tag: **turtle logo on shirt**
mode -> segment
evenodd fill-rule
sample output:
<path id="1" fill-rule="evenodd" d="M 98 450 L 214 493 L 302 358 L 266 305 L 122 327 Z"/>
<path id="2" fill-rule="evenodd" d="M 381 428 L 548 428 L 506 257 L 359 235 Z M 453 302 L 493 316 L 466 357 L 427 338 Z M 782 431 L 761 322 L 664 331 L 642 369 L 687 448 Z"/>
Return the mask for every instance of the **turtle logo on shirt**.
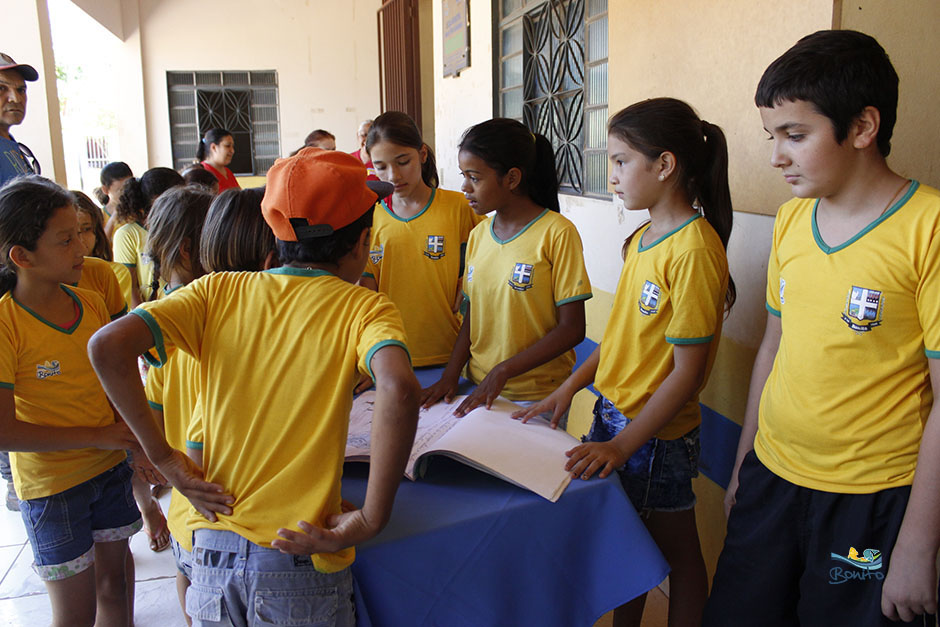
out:
<path id="1" fill-rule="evenodd" d="M 522 263 L 515 263 L 508 285 L 515 291 L 526 291 L 534 286 L 532 282 L 533 265 Z"/>
<path id="2" fill-rule="evenodd" d="M 832 551 L 831 558 L 842 563 L 854 567 L 850 569 L 839 566 L 830 568 L 830 584 L 841 584 L 851 580 L 856 581 L 883 580 L 885 576 L 882 572 L 876 572 L 882 570 L 882 555 L 879 550 L 868 548 L 860 555 L 855 547 L 850 547 L 847 557 Z"/>
<path id="3" fill-rule="evenodd" d="M 36 364 L 37 374 L 36 372 L 37 379 L 44 380 L 53 376 L 61 375 L 60 362 L 57 360 L 47 361 L 43 364 Z"/>
<path id="4" fill-rule="evenodd" d="M 658 307 L 661 290 L 659 286 L 648 280 L 644 283 L 638 303 L 640 314 L 647 316 L 658 314 Z"/>
<path id="5" fill-rule="evenodd" d="M 427 244 L 426 248 L 423 252 L 424 255 L 433 260 L 439 260 L 445 255 L 444 248 L 445 237 L 441 235 L 429 235 L 427 238 Z"/>
<path id="6" fill-rule="evenodd" d="M 848 326 L 852 330 L 859 334 L 870 331 L 882 323 L 884 300 L 883 292 L 857 286 L 852 286 L 846 298 L 846 303 L 841 318 Z"/>
<path id="7" fill-rule="evenodd" d="M 369 251 L 370 259 L 373 265 L 378 265 L 381 261 L 384 255 L 384 245 L 379 244 L 377 248 Z"/>

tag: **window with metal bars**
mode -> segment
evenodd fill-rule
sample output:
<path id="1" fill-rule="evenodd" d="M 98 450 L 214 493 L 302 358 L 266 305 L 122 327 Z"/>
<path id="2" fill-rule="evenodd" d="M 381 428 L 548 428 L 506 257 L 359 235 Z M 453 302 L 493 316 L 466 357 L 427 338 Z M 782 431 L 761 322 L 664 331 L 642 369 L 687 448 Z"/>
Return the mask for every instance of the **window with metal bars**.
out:
<path id="1" fill-rule="evenodd" d="M 607 57 L 608 45 L 607 0 L 496 0 L 497 21 L 498 93 L 494 107 L 498 115 L 518 119 L 532 130 L 546 136 L 554 145 L 560 185 L 563 193 L 607 198 L 606 125 L 608 113 Z"/>
<path id="2" fill-rule="evenodd" d="M 199 140 L 210 128 L 223 128 L 231 132 L 235 143 L 235 155 L 229 167 L 236 175 L 264 175 L 280 154 L 280 142 L 277 71 L 167 71 L 167 82 L 173 163 L 175 168 L 180 169 L 194 162 Z"/>

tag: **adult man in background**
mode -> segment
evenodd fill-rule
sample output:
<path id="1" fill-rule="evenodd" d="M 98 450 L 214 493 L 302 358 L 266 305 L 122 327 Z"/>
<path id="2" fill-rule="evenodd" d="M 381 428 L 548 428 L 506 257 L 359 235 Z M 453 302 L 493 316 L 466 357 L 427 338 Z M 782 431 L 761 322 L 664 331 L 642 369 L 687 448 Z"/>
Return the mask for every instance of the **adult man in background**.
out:
<path id="1" fill-rule="evenodd" d="M 27 174 L 39 174 L 39 165 L 32 153 L 26 146 L 17 142 L 10 133 L 10 127 L 21 123 L 25 117 L 27 98 L 26 81 L 35 81 L 39 78 L 37 72 L 32 66 L 16 63 L 8 54 L 0 53 L 0 186 L 16 176 Z"/>

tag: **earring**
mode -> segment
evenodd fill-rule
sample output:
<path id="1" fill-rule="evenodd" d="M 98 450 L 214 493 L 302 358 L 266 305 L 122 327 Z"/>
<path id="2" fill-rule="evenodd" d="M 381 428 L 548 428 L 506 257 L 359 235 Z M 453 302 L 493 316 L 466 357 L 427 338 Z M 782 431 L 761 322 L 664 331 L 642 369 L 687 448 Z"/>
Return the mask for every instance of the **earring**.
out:
<path id="1" fill-rule="evenodd" d="M 665 176 L 664 174 L 660 174 L 658 177 L 659 182 L 660 181 L 664 181 L 665 180 Z"/>

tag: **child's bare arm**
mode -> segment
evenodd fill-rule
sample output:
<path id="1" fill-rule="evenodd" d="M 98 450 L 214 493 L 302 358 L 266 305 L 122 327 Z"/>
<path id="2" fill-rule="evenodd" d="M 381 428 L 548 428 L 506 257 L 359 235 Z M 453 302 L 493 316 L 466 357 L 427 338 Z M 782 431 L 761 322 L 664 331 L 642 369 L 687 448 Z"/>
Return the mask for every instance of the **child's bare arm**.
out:
<path id="1" fill-rule="evenodd" d="M 593 382 L 595 378 L 599 362 L 600 345 L 598 345 L 587 359 L 556 390 L 543 400 L 531 406 L 513 413 L 512 418 L 521 419 L 523 423 L 547 411 L 552 411 L 551 427 L 555 428 L 566 410 L 570 407 L 573 398 L 576 393 Z"/>
<path id="2" fill-rule="evenodd" d="M 57 427 L 33 424 L 17 420 L 15 409 L 14 390 L 0 387 L 0 450 L 9 451 L 49 451 L 88 448 L 94 448 L 116 450 L 138 448 L 137 440 L 126 424 L 120 422 L 104 427 Z"/>
<path id="3" fill-rule="evenodd" d="M 460 374 L 470 357 L 470 332 L 471 308 L 468 300 L 461 327 L 458 334 L 452 354 L 439 380 L 435 383 L 421 391 L 420 402 L 421 406 L 425 408 L 435 404 L 443 398 L 448 403 L 452 400 L 457 390 Z"/>
<path id="4" fill-rule="evenodd" d="M 583 340 L 585 335 L 584 299 L 564 304 L 557 308 L 558 318 L 557 325 L 531 346 L 497 365 L 489 372 L 470 395 L 456 408 L 454 415 L 461 417 L 481 404 L 489 408 L 502 391 L 508 380 L 544 364 L 571 349 Z"/>
<path id="5" fill-rule="evenodd" d="M 365 503 L 361 509 L 345 509 L 340 513 L 329 516 L 324 527 L 317 527 L 306 521 L 298 521 L 299 532 L 283 528 L 278 530 L 279 538 L 272 541 L 272 546 L 286 553 L 305 554 L 332 552 L 361 543 L 377 535 L 386 524 L 390 516 L 395 495 L 401 480 L 413 443 L 418 417 L 419 386 L 415 378 L 406 352 L 398 346 L 386 346 L 376 352 L 371 361 L 371 368 L 376 378 L 376 393 L 371 436 L 372 443 L 370 468 Z"/>
<path id="6" fill-rule="evenodd" d="M 153 335 L 145 322 L 136 315 L 128 315 L 100 329 L 91 339 L 88 346 L 90 359 L 107 394 L 138 440 L 149 458 L 172 484 L 191 501 L 195 508 L 210 520 L 215 520 L 215 512 L 230 515 L 233 498 L 223 493 L 222 486 L 205 482 L 201 472 L 183 453 L 173 450 L 167 442 L 161 428 L 154 419 L 136 368 L 137 355 L 141 354 L 154 346 Z"/>
<path id="7" fill-rule="evenodd" d="M 641 411 L 622 431 L 609 442 L 591 442 L 579 445 L 567 452 L 569 459 L 565 467 L 575 475 L 588 480 L 596 471 L 603 478 L 622 465 L 646 442 L 668 423 L 693 396 L 704 380 L 709 351 L 710 342 L 700 344 L 678 345 L 673 347 L 674 368 L 652 395 Z"/>
<path id="8" fill-rule="evenodd" d="M 930 377 L 935 396 L 922 437 L 914 480 L 906 512 L 890 560 L 889 570 L 883 586 L 882 599 L 882 611 L 890 620 L 912 621 L 916 615 L 937 613 L 936 557 L 940 546 L 940 403 L 936 397 L 936 391 L 940 389 L 940 359 L 929 359 Z"/>
<path id="9" fill-rule="evenodd" d="M 753 365 L 746 407 L 733 470 L 726 493 L 724 504 L 726 516 L 730 515 L 730 511 L 734 504 L 738 483 L 738 474 L 744 458 L 754 447 L 754 442 L 758 428 L 758 417 L 761 395 L 772 368 L 779 346 L 782 333 L 781 320 L 777 315 L 768 314 L 763 338 Z"/>

